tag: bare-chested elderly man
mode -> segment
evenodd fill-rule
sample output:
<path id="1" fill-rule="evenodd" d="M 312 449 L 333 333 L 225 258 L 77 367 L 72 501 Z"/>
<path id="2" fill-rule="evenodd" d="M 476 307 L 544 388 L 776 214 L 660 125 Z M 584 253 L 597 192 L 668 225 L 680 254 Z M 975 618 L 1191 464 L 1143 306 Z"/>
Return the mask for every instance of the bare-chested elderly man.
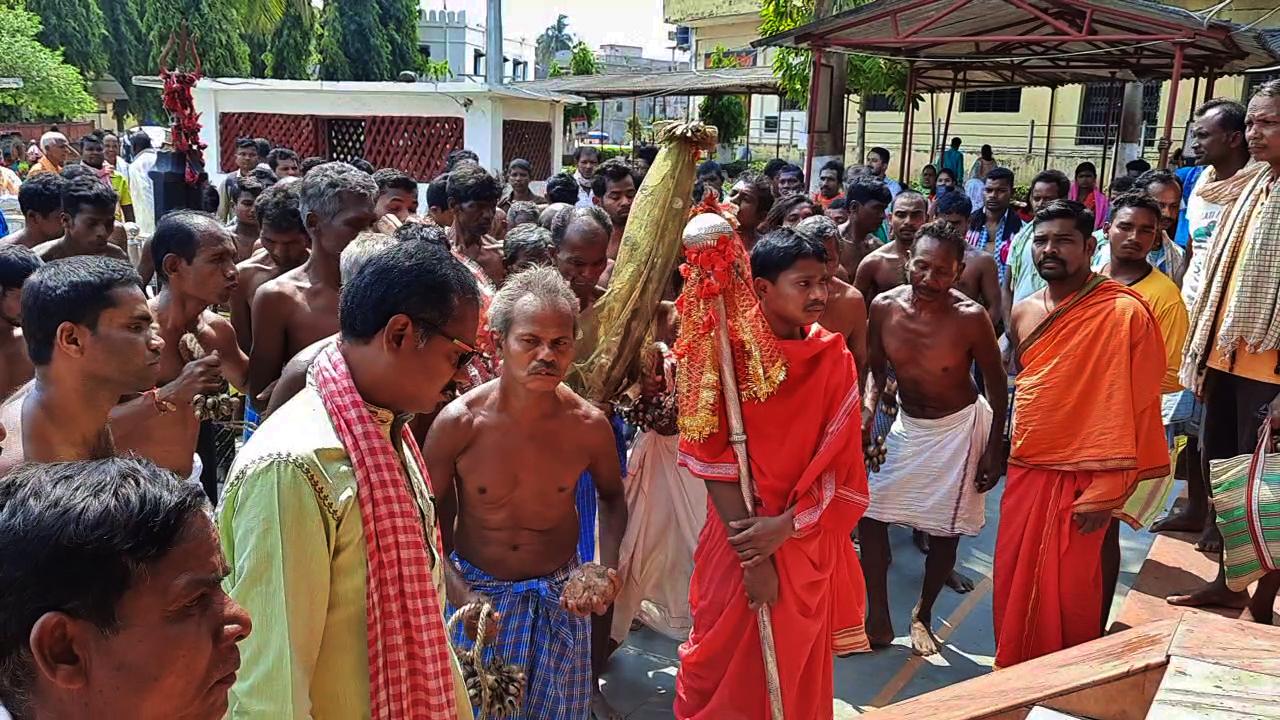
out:
<path id="1" fill-rule="evenodd" d="M 502 376 L 463 395 L 442 410 L 428 433 L 423 451 L 437 500 L 444 546 L 472 591 L 489 598 L 503 619 L 496 651 L 506 662 L 520 665 L 529 678 L 521 717 L 585 718 L 593 707 L 590 613 L 603 614 L 617 592 L 615 566 L 628 515 L 611 425 L 602 412 L 561 383 L 573 360 L 579 299 L 555 268 L 533 268 L 510 277 L 495 297 L 488 313 L 502 361 Z M 600 559 L 607 572 L 578 555 L 579 527 L 574 488 L 585 470 L 593 475 L 600 501 Z M 589 575 L 599 582 L 594 597 L 578 604 L 564 591 L 577 575 Z"/>

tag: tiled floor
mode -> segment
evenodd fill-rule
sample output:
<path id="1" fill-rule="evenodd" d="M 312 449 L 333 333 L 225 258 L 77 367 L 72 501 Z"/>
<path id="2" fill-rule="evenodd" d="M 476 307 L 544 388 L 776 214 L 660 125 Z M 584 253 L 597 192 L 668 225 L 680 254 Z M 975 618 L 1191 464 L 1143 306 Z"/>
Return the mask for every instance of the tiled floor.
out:
<path id="1" fill-rule="evenodd" d="M 888 650 L 835 660 L 835 718 L 854 718 L 862 709 L 884 705 L 988 672 L 995 652 L 992 630 L 990 574 L 996 534 L 1000 491 L 998 487 L 987 499 L 987 525 L 979 537 L 961 541 L 958 569 L 973 579 L 978 589 L 964 596 L 945 588 L 935 607 L 938 618 L 934 628 L 946 641 L 942 654 L 928 660 L 911 655 L 906 620 L 918 594 L 923 570 L 922 556 L 911 542 L 911 532 L 900 527 L 890 530 L 894 559 L 889 575 L 890 597 L 898 639 Z M 646 629 L 632 634 L 627 644 L 616 653 L 606 677 L 605 692 L 617 709 L 630 720 L 669 720 L 676 668 L 676 643 Z M 1131 584 L 1154 537 L 1122 526 L 1122 571 L 1113 612 Z"/>

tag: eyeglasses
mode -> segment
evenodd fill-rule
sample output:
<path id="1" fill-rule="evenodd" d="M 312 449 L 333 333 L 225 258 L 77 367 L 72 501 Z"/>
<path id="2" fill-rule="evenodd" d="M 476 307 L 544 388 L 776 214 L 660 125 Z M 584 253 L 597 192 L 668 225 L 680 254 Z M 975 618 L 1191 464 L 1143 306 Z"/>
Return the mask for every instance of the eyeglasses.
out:
<path id="1" fill-rule="evenodd" d="M 457 338 L 453 337 L 446 333 L 438 326 L 431 323 L 422 322 L 423 325 L 442 337 L 463 351 L 456 360 L 455 369 L 460 370 L 467 366 L 480 352 L 475 347 Z"/>

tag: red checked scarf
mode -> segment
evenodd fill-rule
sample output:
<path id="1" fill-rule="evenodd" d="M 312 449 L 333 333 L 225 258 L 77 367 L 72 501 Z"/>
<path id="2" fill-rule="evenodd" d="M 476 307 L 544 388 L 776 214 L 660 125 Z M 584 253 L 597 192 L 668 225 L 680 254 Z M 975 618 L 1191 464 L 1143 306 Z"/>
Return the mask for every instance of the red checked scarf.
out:
<path id="1" fill-rule="evenodd" d="M 354 384 L 345 360 L 335 344 L 318 356 L 311 371 L 313 381 L 345 450 L 351 458 L 358 485 L 358 497 L 367 551 L 367 583 L 366 606 L 372 720 L 433 720 L 457 717 L 449 643 L 445 631 L 441 604 L 432 577 L 430 555 L 425 543 L 423 522 L 394 447 L 379 429 Z M 425 478 L 426 472 L 407 426 L 402 441 L 414 451 L 414 458 Z"/>

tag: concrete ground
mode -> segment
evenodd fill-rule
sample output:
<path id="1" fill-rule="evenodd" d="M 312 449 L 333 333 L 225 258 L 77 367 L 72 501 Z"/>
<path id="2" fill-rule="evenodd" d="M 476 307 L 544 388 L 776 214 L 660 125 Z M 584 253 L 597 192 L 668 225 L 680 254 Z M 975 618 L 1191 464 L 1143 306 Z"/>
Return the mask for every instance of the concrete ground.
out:
<path id="1" fill-rule="evenodd" d="M 957 570 L 975 580 L 976 590 L 963 596 L 945 587 L 936 604 L 935 631 L 946 644 L 941 654 L 928 659 L 913 656 L 907 634 L 909 615 L 918 595 L 923 572 L 923 557 L 912 542 L 909 529 L 895 527 L 889 532 L 894 557 L 889 573 L 889 591 L 895 629 L 898 635 L 892 647 L 873 653 L 835 660 L 835 718 L 850 718 L 871 707 L 879 707 L 989 672 L 995 655 L 992 625 L 991 575 L 1002 484 L 987 496 L 987 524 L 979 537 L 960 541 Z M 604 692 L 616 708 L 630 720 L 670 719 L 676 669 L 676 643 L 646 628 L 632 633 L 626 645 L 615 654 L 605 678 Z M 1112 613 L 1113 618 L 1146 556 L 1155 536 L 1122 525 L 1122 568 Z M 1177 498 L 1180 487 L 1170 495 Z"/>

